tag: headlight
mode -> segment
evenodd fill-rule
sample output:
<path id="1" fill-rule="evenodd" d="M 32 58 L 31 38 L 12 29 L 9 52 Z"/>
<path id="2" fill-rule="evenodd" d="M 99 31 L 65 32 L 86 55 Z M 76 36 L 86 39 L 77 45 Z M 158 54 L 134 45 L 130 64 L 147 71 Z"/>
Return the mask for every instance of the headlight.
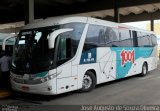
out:
<path id="1" fill-rule="evenodd" d="M 30 84 L 31 85 L 43 83 L 56 77 L 58 75 L 56 74 L 51 74 L 53 75 L 49 75 L 45 77 L 33 80 L 34 79 L 30 80 L 26 80 L 17 78 L 13 78 L 11 75 L 11 79 L 18 83 L 26 84 Z"/>
<path id="2" fill-rule="evenodd" d="M 42 83 L 52 79 L 56 77 L 56 74 L 52 74 L 52 75 L 47 76 L 40 79 Z"/>

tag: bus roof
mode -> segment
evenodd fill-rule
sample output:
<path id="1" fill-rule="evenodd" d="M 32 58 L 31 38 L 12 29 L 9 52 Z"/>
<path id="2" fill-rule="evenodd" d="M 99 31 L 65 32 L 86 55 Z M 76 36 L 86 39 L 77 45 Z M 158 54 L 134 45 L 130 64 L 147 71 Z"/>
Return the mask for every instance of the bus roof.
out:
<path id="1" fill-rule="evenodd" d="M 73 17 L 67 16 L 63 16 L 61 17 L 57 17 L 49 18 L 36 22 L 29 24 L 23 27 L 25 28 L 22 29 L 30 29 L 42 27 L 52 26 L 56 25 L 69 23 L 72 22 L 79 22 L 86 23 L 87 21 L 87 17 Z"/>
<path id="2" fill-rule="evenodd" d="M 37 22 L 32 23 L 25 26 L 24 26 L 22 30 L 25 29 L 30 29 L 44 27 L 57 25 L 62 24 L 74 22 L 79 22 L 84 23 L 95 24 L 100 25 L 113 27 L 118 28 L 123 28 L 123 29 L 125 28 L 131 30 L 139 31 L 144 32 L 155 33 L 151 31 L 148 31 L 138 28 L 130 26 L 123 24 L 112 22 L 104 20 L 94 18 L 90 17 L 73 16 L 61 16 L 59 17 L 53 17 L 42 20 L 41 20 Z"/>
<path id="3" fill-rule="evenodd" d="M 93 24 L 102 25 L 116 28 L 121 29 L 121 28 L 124 29 L 132 30 L 137 31 L 146 32 L 150 33 L 154 33 L 155 32 L 145 30 L 143 29 L 137 28 L 132 26 L 124 25 L 126 24 L 117 23 L 109 21 L 99 19 L 88 17 L 88 23 Z"/>

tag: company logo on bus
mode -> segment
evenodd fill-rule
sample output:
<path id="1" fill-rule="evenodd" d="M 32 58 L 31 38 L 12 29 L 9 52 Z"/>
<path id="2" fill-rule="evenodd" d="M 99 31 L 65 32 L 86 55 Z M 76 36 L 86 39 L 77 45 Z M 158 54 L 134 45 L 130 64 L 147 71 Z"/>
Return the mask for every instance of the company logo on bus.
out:
<path id="1" fill-rule="evenodd" d="M 30 64 L 28 62 L 26 65 L 26 68 L 29 68 L 30 66 Z"/>
<path id="2" fill-rule="evenodd" d="M 124 48 L 121 52 L 120 57 L 121 55 L 122 62 L 121 60 L 121 65 L 124 66 L 127 62 L 131 62 L 133 64 L 134 63 L 135 55 L 134 56 L 135 51 L 133 50 L 124 50 Z"/>
<path id="3" fill-rule="evenodd" d="M 83 60 L 85 61 L 83 62 L 93 62 L 95 60 L 92 56 L 92 53 L 88 53 L 88 58 Z"/>

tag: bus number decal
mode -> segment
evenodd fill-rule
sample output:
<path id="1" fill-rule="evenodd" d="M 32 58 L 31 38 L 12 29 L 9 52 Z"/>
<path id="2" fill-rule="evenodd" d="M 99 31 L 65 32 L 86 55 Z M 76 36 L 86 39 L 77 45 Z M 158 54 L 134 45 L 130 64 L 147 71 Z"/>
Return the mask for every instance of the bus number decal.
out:
<path id="1" fill-rule="evenodd" d="M 135 51 L 133 50 L 125 50 L 123 49 L 120 54 L 121 56 L 122 62 L 121 60 L 121 65 L 124 66 L 126 64 L 124 63 L 131 62 L 133 64 L 134 63 L 135 55 L 134 56 Z"/>

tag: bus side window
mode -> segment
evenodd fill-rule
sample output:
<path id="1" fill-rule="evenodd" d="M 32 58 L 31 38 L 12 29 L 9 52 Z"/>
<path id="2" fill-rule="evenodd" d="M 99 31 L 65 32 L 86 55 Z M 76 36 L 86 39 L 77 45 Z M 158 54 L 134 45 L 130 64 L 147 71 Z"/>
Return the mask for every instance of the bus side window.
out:
<path id="1" fill-rule="evenodd" d="M 96 48 L 100 41 L 102 41 L 103 37 L 101 38 L 98 37 L 101 36 L 104 34 L 101 26 L 95 25 L 89 25 L 89 26 L 86 37 L 84 44 L 83 49 L 84 52 L 90 50 L 94 48 Z"/>
<path id="2" fill-rule="evenodd" d="M 150 34 L 148 34 L 147 37 L 149 42 L 148 46 L 151 47 L 152 47 L 152 39 Z"/>
<path id="3" fill-rule="evenodd" d="M 132 31 L 133 42 L 133 46 L 136 47 L 138 47 L 138 40 L 137 36 L 138 36 L 136 31 Z"/>
<path id="4" fill-rule="evenodd" d="M 133 45 L 132 39 L 130 34 L 130 30 L 122 28 L 123 29 L 119 29 L 120 37 L 120 46 L 123 47 L 132 47 Z"/>
<path id="5" fill-rule="evenodd" d="M 106 40 L 106 46 L 109 47 L 118 47 L 119 45 L 119 34 L 117 29 L 109 27 L 106 27 L 105 35 L 107 39 Z"/>
<path id="6" fill-rule="evenodd" d="M 86 38 L 84 45 L 83 50 L 84 51 L 90 50 L 97 47 L 97 46 L 102 47 L 118 47 L 119 45 L 119 39 L 118 30 L 114 29 L 115 28 L 105 26 L 97 25 L 89 25 L 89 26 Z"/>
<path id="7" fill-rule="evenodd" d="M 58 47 L 57 50 L 58 50 L 57 55 L 57 66 L 58 66 L 66 62 L 75 56 L 78 49 L 79 41 L 80 43 L 81 36 L 83 32 L 85 25 L 84 23 L 70 23 L 63 25 L 62 28 L 72 28 L 73 30 L 74 31 L 65 32 L 59 35 L 59 37 L 57 39 L 58 43 Z"/>
<path id="8" fill-rule="evenodd" d="M 148 35 L 146 36 L 147 42 L 146 46 L 151 47 L 150 36 Z"/>
<path id="9" fill-rule="evenodd" d="M 138 39 L 138 46 L 141 47 L 150 47 L 151 45 L 150 40 L 150 36 L 145 32 L 139 32 Z"/>
<path id="10" fill-rule="evenodd" d="M 65 62 L 70 59 L 72 54 L 71 53 L 71 39 L 69 36 L 68 38 L 66 34 L 66 38 L 64 35 L 63 37 L 63 34 L 58 37 L 60 37 L 59 40 L 58 50 L 57 59 L 57 64 L 60 65 L 64 63 Z"/>
<path id="11" fill-rule="evenodd" d="M 152 41 L 152 46 L 153 46 L 157 45 L 157 39 L 155 35 L 153 34 L 150 36 Z"/>

